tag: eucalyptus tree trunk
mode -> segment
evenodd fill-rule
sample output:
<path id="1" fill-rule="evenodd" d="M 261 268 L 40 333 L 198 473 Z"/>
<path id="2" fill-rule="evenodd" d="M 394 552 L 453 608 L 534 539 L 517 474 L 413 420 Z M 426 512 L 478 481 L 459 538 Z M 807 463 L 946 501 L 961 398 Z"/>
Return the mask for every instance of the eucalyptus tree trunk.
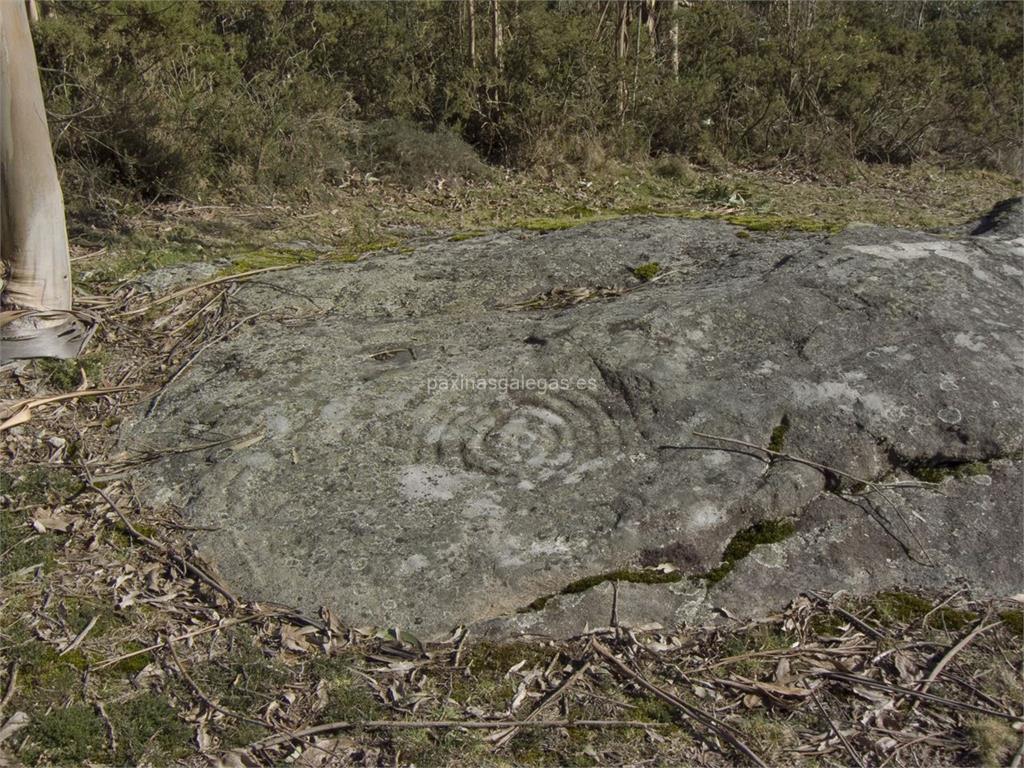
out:
<path id="1" fill-rule="evenodd" d="M 50 143 L 40 83 L 29 26 L 28 12 L 24 0 L 0 0 L 0 261 L 3 265 L 3 277 L 0 281 L 0 362 L 26 357 L 75 357 L 89 336 L 89 325 L 71 311 L 72 294 L 70 265 L 62 195 Z"/>
<path id="2" fill-rule="evenodd" d="M 475 0 L 467 0 L 468 44 L 468 55 L 470 67 L 475 69 L 477 65 L 476 40 L 476 23 Z"/>
<path id="3" fill-rule="evenodd" d="M 630 0 L 617 0 L 617 14 L 615 38 L 615 56 L 619 69 L 618 92 L 618 105 L 620 120 L 624 122 L 627 105 L 627 89 L 625 77 L 625 65 L 628 46 L 628 36 L 630 17 Z"/>
<path id="4" fill-rule="evenodd" d="M 679 39 L 678 0 L 671 0 L 670 5 L 670 15 L 669 38 L 671 51 L 670 52 L 671 57 L 670 60 L 671 69 L 674 79 L 678 81 L 680 64 Z"/>
<path id="5" fill-rule="evenodd" d="M 492 30 L 492 56 L 495 66 L 500 70 L 502 65 L 503 30 L 501 23 L 501 19 L 499 5 L 499 0 L 491 0 Z"/>

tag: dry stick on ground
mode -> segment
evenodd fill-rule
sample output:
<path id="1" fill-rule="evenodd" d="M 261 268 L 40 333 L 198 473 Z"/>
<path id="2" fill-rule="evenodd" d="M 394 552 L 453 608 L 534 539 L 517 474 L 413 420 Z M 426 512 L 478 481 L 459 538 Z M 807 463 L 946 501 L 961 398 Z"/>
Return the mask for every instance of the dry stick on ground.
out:
<path id="1" fill-rule="evenodd" d="M 415 729 L 460 729 L 481 730 L 504 729 L 513 727 L 526 728 L 610 728 L 643 729 L 668 727 L 672 724 L 633 720 L 539 720 L 530 722 L 510 720 L 487 721 L 477 720 L 464 721 L 456 720 L 427 720 L 423 721 L 391 720 L 375 720 L 371 721 L 339 721 L 279 734 L 249 744 L 248 750 L 260 750 L 308 737 L 345 730 L 360 729 L 394 729 L 398 730 Z"/>
<path id="2" fill-rule="evenodd" d="M 947 651 L 935 665 L 929 675 L 922 682 L 918 690 L 922 693 L 927 693 L 930 687 L 955 656 L 962 651 L 977 637 L 984 632 L 1003 623 L 999 620 L 988 624 L 983 623 L 989 618 L 987 613 L 969 633 Z"/>
<path id="3" fill-rule="evenodd" d="M 141 307 L 121 313 L 123 317 L 141 314 L 157 306 L 203 288 L 231 281 L 242 281 L 252 276 L 265 273 L 293 269 L 304 264 L 297 262 L 296 264 L 282 265 L 257 269 L 213 279 L 180 289 L 165 295 Z"/>
<path id="4" fill-rule="evenodd" d="M 93 616 L 84 628 L 76 636 L 58 655 L 63 656 L 77 648 L 85 639 L 89 633 L 95 626 L 99 618 L 99 614 Z"/>
<path id="5" fill-rule="evenodd" d="M 261 613 L 227 621 L 205 627 L 179 635 L 174 636 L 165 640 L 131 652 L 108 658 L 91 666 L 89 671 L 98 671 L 128 659 L 162 648 L 170 642 L 178 642 L 234 626 L 270 617 L 271 615 Z"/>
<path id="6" fill-rule="evenodd" d="M 1010 764 L 1010 768 L 1021 768 L 1024 764 L 1024 741 L 1023 739 L 1020 747 L 1019 747 Z"/>
<path id="7" fill-rule="evenodd" d="M 87 467 L 83 465 L 82 469 L 87 479 L 87 487 L 100 495 L 125 526 L 132 537 L 148 545 L 161 552 L 171 560 L 176 560 L 185 570 L 216 591 L 226 598 L 233 607 L 240 605 L 240 601 L 228 589 L 202 569 L 190 562 L 182 555 L 173 551 L 170 547 L 139 532 L 130 522 L 115 503 L 105 491 L 95 485 Z"/>
<path id="8" fill-rule="evenodd" d="M 613 654 L 608 648 L 595 639 L 593 643 L 594 651 L 611 663 L 615 670 L 633 682 L 679 710 L 684 714 L 727 742 L 760 768 L 768 768 L 764 761 L 740 739 L 734 735 L 730 726 L 711 715 L 691 706 L 675 696 L 654 685 L 641 675 L 630 668 Z"/>
<path id="9" fill-rule="evenodd" d="M 109 749 L 111 753 L 116 753 L 118 748 L 118 743 L 114 726 L 101 700 L 97 697 L 93 702 L 95 707 L 101 718 L 104 722 L 108 731 Z"/>
<path id="10" fill-rule="evenodd" d="M 813 591 L 808 590 L 805 594 L 817 600 L 829 610 L 836 612 L 842 616 L 863 632 L 878 640 L 887 639 L 888 635 L 882 628 L 874 627 L 863 619 L 837 605 L 831 604 L 829 600 L 823 596 Z"/>
<path id="11" fill-rule="evenodd" d="M 880 682 L 863 676 L 837 672 L 822 672 L 821 676 L 854 685 L 861 685 L 899 695 L 918 698 L 954 709 L 972 711 L 1008 720 L 1018 720 L 1018 716 L 1012 713 L 950 699 L 912 689 Z"/>
<path id="12" fill-rule="evenodd" d="M 810 697 L 814 702 L 821 713 L 825 718 L 834 734 L 838 737 L 847 752 L 858 768 L 864 768 L 864 764 L 861 758 L 854 750 L 852 746 L 825 709 L 815 693 L 811 690 Z"/>
<path id="13" fill-rule="evenodd" d="M 132 386 L 117 386 L 113 387 L 81 390 L 75 392 L 21 400 L 4 406 L 11 415 L 0 423 L 0 432 L 4 431 L 9 428 L 27 422 L 31 417 L 32 409 L 44 405 L 52 403 L 78 399 L 85 397 L 100 396 L 136 388 Z"/>
<path id="14" fill-rule="evenodd" d="M 545 699 L 527 715 L 523 722 L 534 722 L 543 710 L 561 700 L 573 685 L 584 675 L 591 665 L 591 661 L 587 658 L 568 678 Z M 495 748 L 501 748 L 511 740 L 518 732 L 519 727 L 512 727 L 507 732 L 490 737 L 494 742 Z"/>
<path id="15" fill-rule="evenodd" d="M 224 339 L 242 325 L 263 313 L 257 312 L 245 317 L 235 323 L 225 331 L 206 342 L 193 352 L 186 359 L 166 381 L 151 401 L 146 411 L 146 416 L 151 415 L 161 400 L 164 392 L 168 386 L 187 370 L 200 354 L 214 344 Z"/>
<path id="16" fill-rule="evenodd" d="M 19 662 L 13 661 L 9 666 L 7 686 L 3 697 L 0 701 L 0 716 L 6 707 L 12 699 L 15 692 L 19 668 Z"/>
<path id="17" fill-rule="evenodd" d="M 806 656 L 825 655 L 849 656 L 855 653 L 872 649 L 876 646 L 848 646 L 833 648 L 806 646 L 796 649 L 783 649 L 759 651 L 754 651 L 727 657 L 690 669 L 685 670 L 686 675 L 691 676 L 695 674 L 742 661 L 757 658 L 779 659 L 786 658 L 802 658 Z"/>
<path id="18" fill-rule="evenodd" d="M 923 554 L 927 557 L 927 549 L 901 511 L 884 491 L 888 489 L 904 487 L 933 487 L 934 484 L 919 482 L 905 482 L 883 483 L 864 479 L 823 464 L 791 454 L 777 451 L 746 441 L 694 431 L 694 436 L 733 444 L 761 451 L 772 457 L 795 462 L 814 468 L 824 473 L 828 473 L 845 478 L 861 485 L 869 491 L 876 492 L 896 514 L 913 538 Z M 909 510 L 920 522 L 926 522 L 917 512 Z M 658 446 L 662 448 L 682 448 L 682 446 Z M 936 565 L 932 561 L 926 565 Z"/>
<path id="19" fill-rule="evenodd" d="M 176 652 L 173 642 L 169 641 L 167 645 L 174 662 L 183 678 L 203 702 L 212 709 L 226 716 L 256 725 L 269 730 L 275 730 L 275 727 L 265 722 L 220 706 L 210 699 L 195 682 L 186 670 Z"/>

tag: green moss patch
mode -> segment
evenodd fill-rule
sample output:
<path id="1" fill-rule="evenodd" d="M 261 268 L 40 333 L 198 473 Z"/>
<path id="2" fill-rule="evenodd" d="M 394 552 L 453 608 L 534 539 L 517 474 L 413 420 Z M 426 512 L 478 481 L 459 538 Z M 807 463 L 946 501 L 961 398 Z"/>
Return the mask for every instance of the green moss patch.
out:
<path id="1" fill-rule="evenodd" d="M 967 726 L 967 734 L 974 747 L 977 763 L 988 768 L 999 768 L 1010 764 L 1014 754 L 1020 743 L 1020 735 L 1016 734 L 1010 724 L 995 718 L 987 717 L 978 719 Z"/>
<path id="2" fill-rule="evenodd" d="M 64 360 L 52 359 L 39 359 L 34 362 L 35 370 L 44 380 L 47 386 L 59 392 L 66 392 L 74 390 L 83 384 L 87 380 L 93 387 L 101 381 L 104 361 L 104 357 L 101 353 L 92 352 L 75 359 Z"/>
<path id="3" fill-rule="evenodd" d="M 788 415 L 784 414 L 779 423 L 773 430 L 771 434 L 768 446 L 769 450 L 773 451 L 777 453 L 783 451 L 785 447 L 785 440 L 791 425 Z"/>
<path id="4" fill-rule="evenodd" d="M 888 591 L 877 594 L 870 603 L 882 623 L 896 622 L 909 623 L 920 620 L 927 616 L 929 626 L 954 631 L 960 630 L 978 619 L 978 614 L 972 611 L 965 611 L 945 606 L 933 611 L 934 603 L 914 593 L 899 591 Z"/>
<path id="5" fill-rule="evenodd" d="M 731 224 L 743 227 L 748 231 L 759 232 L 786 231 L 815 232 L 839 232 L 843 227 L 837 223 L 812 218 L 784 216 L 767 214 L 741 214 L 727 216 L 723 219 Z"/>
<path id="6" fill-rule="evenodd" d="M 146 757 L 158 755 L 161 762 L 176 760 L 187 756 L 193 752 L 190 742 L 192 731 L 191 727 L 179 717 L 163 696 L 156 693 L 145 693 L 140 696 L 121 703 L 108 706 L 107 711 L 118 740 L 118 749 L 115 762 L 119 764 L 140 765 L 146 762 Z"/>
<path id="7" fill-rule="evenodd" d="M 30 504 L 44 505 L 65 503 L 84 489 L 84 483 L 72 472 L 63 468 L 55 467 L 37 466 L 28 468 L 16 474 L 11 472 L 0 472 L 0 493 L 14 497 L 15 507 Z"/>
<path id="8" fill-rule="evenodd" d="M 518 686 L 518 678 L 507 675 L 510 669 L 522 662 L 527 669 L 547 665 L 552 656 L 551 650 L 543 646 L 522 642 L 482 642 L 471 646 L 463 656 L 463 669 L 454 670 L 451 679 L 451 698 L 463 706 L 477 705 L 504 708 Z"/>
<path id="9" fill-rule="evenodd" d="M 738 562 L 746 557 L 758 546 L 782 541 L 795 534 L 795 525 L 790 521 L 782 519 L 772 519 L 759 522 L 737 533 L 730 541 L 723 554 L 721 564 L 703 576 L 709 585 L 718 583 L 730 573 Z"/>
<path id="10" fill-rule="evenodd" d="M 949 478 L 961 479 L 990 474 L 989 461 L 967 461 L 951 459 L 940 459 L 900 461 L 899 457 L 895 457 L 895 464 L 917 479 L 931 483 L 940 483 Z"/>
<path id="11" fill-rule="evenodd" d="M 598 574 L 577 580 L 564 587 L 558 594 L 576 594 L 584 592 L 604 582 L 617 581 L 644 584 L 673 583 L 681 581 L 683 577 L 681 573 L 677 571 L 668 572 L 655 569 L 619 569 L 614 571 Z M 530 603 L 524 611 L 542 610 L 546 605 L 556 594 L 542 596 Z"/>
<path id="12" fill-rule="evenodd" d="M 1024 635 L 1024 612 L 1017 610 L 1008 610 L 998 613 L 999 617 L 1008 628 L 1015 634 L 1019 636 Z"/>
<path id="13" fill-rule="evenodd" d="M 633 269 L 633 275 L 638 279 L 645 281 L 650 281 L 660 272 L 660 265 L 656 262 L 650 262 L 638 266 Z"/>
<path id="14" fill-rule="evenodd" d="M 449 242 L 459 242 L 478 238 L 485 235 L 487 233 L 482 230 L 467 230 L 469 231 L 459 232 L 449 237 Z"/>
<path id="15" fill-rule="evenodd" d="M 27 730 L 32 743 L 25 755 L 26 763 L 38 765 L 82 765 L 107 750 L 107 739 L 104 722 L 93 706 L 80 704 L 58 709 L 37 716 L 29 726 Z"/>

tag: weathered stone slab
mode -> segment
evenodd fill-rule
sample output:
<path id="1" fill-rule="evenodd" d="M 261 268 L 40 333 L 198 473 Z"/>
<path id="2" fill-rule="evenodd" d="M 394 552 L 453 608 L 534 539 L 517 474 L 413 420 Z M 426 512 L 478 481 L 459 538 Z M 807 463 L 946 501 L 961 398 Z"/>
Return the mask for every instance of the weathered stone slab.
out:
<path id="1" fill-rule="evenodd" d="M 264 312 L 252 326 L 206 352 L 164 395 L 153 415 L 130 426 L 125 439 L 131 447 L 179 447 L 254 433 L 263 440 L 168 456 L 142 478 L 148 499 L 183 506 L 196 524 L 218 529 L 197 535 L 200 548 L 244 594 L 313 609 L 325 604 L 351 623 L 399 625 L 427 637 L 466 622 L 486 622 L 487 631 L 568 634 L 605 619 L 610 584 L 549 600 L 542 611 L 515 613 L 581 579 L 620 569 L 668 562 L 689 575 L 715 568 L 734 534 L 762 520 L 790 519 L 796 535 L 756 549 L 708 591 L 701 583 L 621 584 L 619 618 L 635 623 L 698 620 L 716 605 L 747 616 L 771 609 L 805 589 L 869 590 L 895 584 L 940 587 L 963 583 L 979 594 L 1021 591 L 1020 464 L 1022 429 L 1021 310 L 1024 239 L 997 226 L 978 236 L 949 237 L 867 226 L 840 233 L 737 236 L 737 228 L 718 222 L 632 217 L 543 235 L 508 232 L 457 243 L 439 242 L 350 264 L 326 264 L 270 275 L 238 292 L 238 313 Z M 837 477 L 789 461 L 767 464 L 743 448 L 693 436 L 695 431 L 766 445 L 784 431 L 785 450 L 866 479 L 907 476 L 907 469 L 972 467 L 973 475 L 945 480 L 940 489 L 898 489 L 889 501 L 837 496 Z M 663 278 L 642 284 L 629 269 L 654 260 Z M 549 305 L 528 310 L 509 306 L 545 295 Z"/>

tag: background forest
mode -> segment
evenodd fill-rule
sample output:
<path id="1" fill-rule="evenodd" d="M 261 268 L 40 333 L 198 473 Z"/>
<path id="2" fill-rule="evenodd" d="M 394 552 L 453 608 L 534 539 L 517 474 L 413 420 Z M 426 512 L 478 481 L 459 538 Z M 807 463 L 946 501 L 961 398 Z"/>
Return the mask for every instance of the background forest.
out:
<path id="1" fill-rule="evenodd" d="M 764 168 L 783 166 L 841 178 L 855 162 L 908 164 L 920 158 L 934 164 L 987 168 L 1015 174 L 1021 170 L 1022 5 L 1018 2 L 700 2 L 689 0 L 602 2 L 479 0 L 377 3 L 267 2 L 167 2 L 45 2 L 34 30 L 56 152 L 69 202 L 112 194 L 143 199 L 244 199 L 299 190 L 307 194 L 369 176 L 413 187 L 444 179 L 487 178 L 500 167 L 564 175 L 595 173 L 607 162 L 647 162 L 664 175 L 685 173 L 687 161 L 712 169 L 732 164 Z"/>

